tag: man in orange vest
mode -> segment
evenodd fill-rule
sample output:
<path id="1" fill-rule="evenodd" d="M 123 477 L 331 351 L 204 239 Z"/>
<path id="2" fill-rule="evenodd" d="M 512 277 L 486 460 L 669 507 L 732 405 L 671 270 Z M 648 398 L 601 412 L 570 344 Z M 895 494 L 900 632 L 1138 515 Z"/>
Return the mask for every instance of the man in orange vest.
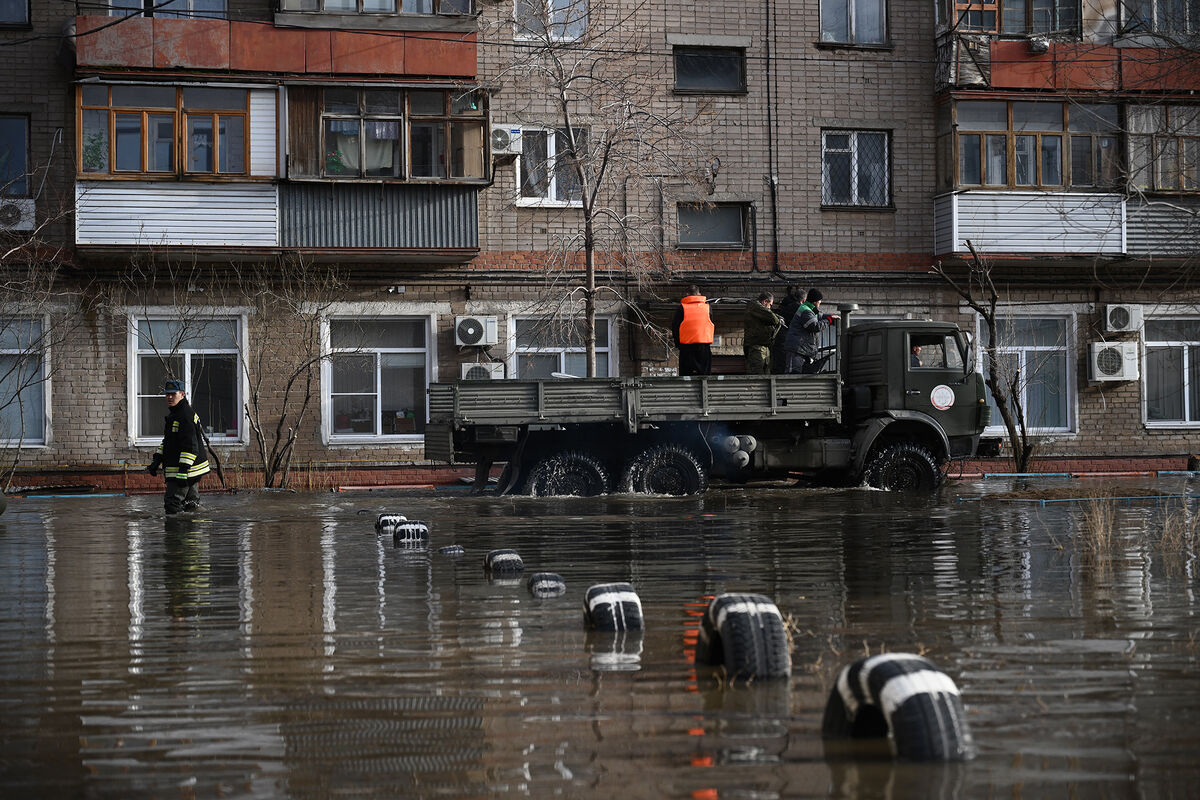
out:
<path id="1" fill-rule="evenodd" d="M 689 287 L 689 294 L 681 300 L 680 308 L 676 314 L 673 328 L 675 344 L 679 350 L 679 376 L 711 374 L 712 359 L 711 354 L 711 346 L 714 336 L 714 326 L 711 320 L 708 302 L 695 285 Z"/>

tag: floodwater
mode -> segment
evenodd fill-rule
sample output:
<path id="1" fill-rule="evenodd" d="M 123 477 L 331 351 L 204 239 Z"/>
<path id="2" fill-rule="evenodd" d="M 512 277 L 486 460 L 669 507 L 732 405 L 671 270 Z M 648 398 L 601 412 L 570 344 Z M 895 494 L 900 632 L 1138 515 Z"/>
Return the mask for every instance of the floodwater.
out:
<path id="1" fill-rule="evenodd" d="M 1096 502 L 1033 502 L 1010 495 L 1015 490 L 1056 488 L 1057 498 L 1095 494 L 1100 482 L 1046 480 L 1031 487 L 998 480 L 950 482 L 933 501 L 867 490 L 717 489 L 700 498 L 476 498 L 463 492 L 207 495 L 203 512 L 164 521 L 157 496 L 13 499 L 0 521 L 0 789 L 3 798 L 531 797 L 598 798 L 1183 798 L 1200 794 L 1200 600 L 1195 556 L 1160 537 L 1197 504 L 1137 499 L 1112 505 L 1114 540 L 1099 551 L 1083 543 Z M 822 741 L 820 720 L 837 671 L 856 659 L 883 651 L 921 653 L 947 672 L 961 690 L 978 757 L 962 764 L 898 764 L 878 742 L 847 746 Z M 792 679 L 730 687 L 690 658 L 698 618 L 708 597 L 729 590 L 770 596 L 793 626 Z M 587 587 L 609 581 L 631 581 L 644 605 L 645 632 L 620 639 L 587 634 L 581 609 Z M 500 546 L 518 551 L 527 571 L 557 571 L 568 585 L 562 597 L 534 600 L 522 579 L 490 581 L 482 566 L 485 553 Z M 384 510 L 429 523 L 428 547 L 399 547 L 374 532 L 374 518 Z M 1191 478 L 1106 482 L 1102 487 L 1125 497 L 1200 492 Z M 437 552 L 452 542 L 466 549 L 460 557 Z"/>

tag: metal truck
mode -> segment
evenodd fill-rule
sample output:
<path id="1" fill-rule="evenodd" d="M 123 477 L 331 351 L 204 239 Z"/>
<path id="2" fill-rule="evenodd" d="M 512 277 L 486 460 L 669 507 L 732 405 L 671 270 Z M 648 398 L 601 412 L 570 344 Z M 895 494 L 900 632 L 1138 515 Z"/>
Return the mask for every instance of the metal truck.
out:
<path id="1" fill-rule="evenodd" d="M 969 338 L 953 323 L 912 320 L 878 321 L 849 325 L 850 306 L 843 306 L 837 340 L 820 372 L 809 375 L 725 375 L 669 377 L 465 381 L 432 384 L 429 389 L 429 422 L 425 431 L 425 454 L 431 461 L 476 465 L 475 490 L 482 491 L 493 463 L 506 463 L 497 485 L 498 493 L 590 496 L 616 491 L 678 495 L 703 493 L 712 477 L 736 482 L 789 476 L 842 485 L 862 483 L 890 490 L 933 491 L 939 484 L 951 459 L 975 456 L 990 415 L 982 377 L 975 371 Z"/>

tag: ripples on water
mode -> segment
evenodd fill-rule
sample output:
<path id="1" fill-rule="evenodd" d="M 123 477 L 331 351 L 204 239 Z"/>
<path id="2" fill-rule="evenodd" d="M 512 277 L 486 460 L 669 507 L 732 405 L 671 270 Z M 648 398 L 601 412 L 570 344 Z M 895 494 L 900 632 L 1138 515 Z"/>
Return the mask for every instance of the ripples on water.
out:
<path id="1" fill-rule="evenodd" d="M 631 498 L 547 499 L 471 498 L 460 492 L 418 495 L 209 495 L 204 513 L 164 522 L 156 498 L 15 499 L 0 521 L 0 742 L 3 797 L 402 797 L 533 796 L 649 798 L 898 797 L 1185 797 L 1195 790 L 1200 708 L 1194 564 L 1168 564 L 1152 548 L 1131 544 L 1100 569 L 1080 555 L 1078 508 L 988 499 L 994 485 L 955 483 L 933 503 L 873 491 L 717 490 L 700 499 Z M 835 672 L 858 657 L 883 650 L 921 652 L 952 675 L 962 691 L 980 757 L 964 765 L 896 765 L 881 747 L 825 744 L 818 731 Z M 725 689 L 689 656 L 705 599 L 724 590 L 768 594 L 795 626 L 792 680 Z M 617 580 L 633 582 L 642 600 L 647 630 L 619 637 L 586 633 L 580 603 L 588 585 Z M 481 565 L 487 550 L 516 548 L 527 571 L 557 571 L 568 583 L 565 597 L 533 599 L 521 579 L 489 580 Z M 373 531 L 374 516 L 385 509 L 430 522 L 429 546 L 402 549 Z M 1122 527 L 1155 525 L 1145 507 L 1122 510 Z M 1117 487 L 1128 495 L 1188 489 L 1157 485 Z M 451 542 L 465 547 L 461 557 L 436 552 Z"/>

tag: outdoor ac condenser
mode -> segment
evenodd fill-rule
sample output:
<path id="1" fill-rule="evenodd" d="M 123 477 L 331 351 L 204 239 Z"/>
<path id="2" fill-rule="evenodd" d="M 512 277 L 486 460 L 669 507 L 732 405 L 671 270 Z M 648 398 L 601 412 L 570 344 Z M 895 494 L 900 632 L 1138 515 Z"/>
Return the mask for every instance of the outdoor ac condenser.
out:
<path id="1" fill-rule="evenodd" d="M 1139 376 L 1138 355 L 1138 342 L 1095 342 L 1090 344 L 1089 372 L 1090 380 L 1098 382 L 1126 381 L 1137 380 Z"/>

